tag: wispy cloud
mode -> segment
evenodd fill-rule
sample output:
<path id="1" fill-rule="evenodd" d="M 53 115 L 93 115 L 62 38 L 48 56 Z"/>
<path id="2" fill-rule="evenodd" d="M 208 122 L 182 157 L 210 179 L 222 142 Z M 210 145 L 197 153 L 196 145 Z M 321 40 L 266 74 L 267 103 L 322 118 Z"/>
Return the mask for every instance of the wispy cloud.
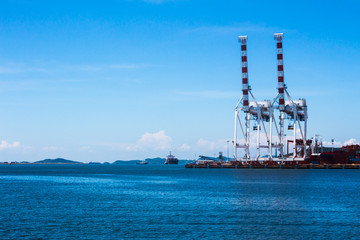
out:
<path id="1" fill-rule="evenodd" d="M 336 147 L 340 147 L 344 145 L 343 143 L 338 141 L 334 141 L 333 146 Z M 330 147 L 332 146 L 332 142 L 330 141 L 323 141 L 323 146 Z"/>
<path id="2" fill-rule="evenodd" d="M 4 150 L 9 149 L 19 148 L 21 145 L 21 143 L 17 141 L 15 141 L 12 143 L 8 142 L 4 140 L 3 139 L 0 143 L 0 150 Z"/>
<path id="3" fill-rule="evenodd" d="M 172 2 L 176 2 L 181 0 L 139 0 L 139 1 L 151 4 L 162 4 Z M 127 0 L 131 2 L 135 0 Z"/>
<path id="4" fill-rule="evenodd" d="M 174 91 L 174 94 L 186 96 L 196 97 L 203 98 L 222 99 L 235 99 L 240 96 L 241 92 L 232 91 L 228 91 L 208 90 L 202 90 L 200 91 Z"/>
<path id="5" fill-rule="evenodd" d="M 47 73 L 64 72 L 68 71 L 87 72 L 94 72 L 112 70 L 116 70 L 137 69 L 144 68 L 154 66 L 150 64 L 125 64 L 116 63 L 112 64 L 101 64 L 95 65 L 97 64 L 81 65 L 67 65 L 57 64 L 37 66 L 31 66 L 31 64 L 0 64 L 0 74 L 10 74 L 31 73 Z"/>
<path id="6" fill-rule="evenodd" d="M 332 145 L 335 147 L 340 147 L 349 145 L 360 144 L 360 140 L 359 142 L 358 140 L 354 138 L 349 138 L 351 139 L 344 141 L 346 142 L 334 141 L 333 145 L 332 142 L 330 141 L 323 141 L 323 145 L 327 147 L 331 147 Z"/>
<path id="7" fill-rule="evenodd" d="M 227 141 L 226 139 L 212 140 L 214 141 L 206 140 L 201 138 L 201 139 L 198 140 L 196 144 L 196 148 L 201 151 L 220 151 L 224 149 L 226 149 L 227 145 Z"/>
<path id="8" fill-rule="evenodd" d="M 360 141 L 359 141 L 354 138 L 352 138 L 344 142 L 344 145 L 347 145 L 360 144 Z"/>
<path id="9" fill-rule="evenodd" d="M 242 23 L 238 23 L 231 25 L 221 25 L 203 26 L 197 27 L 190 29 L 186 30 L 185 33 L 205 33 L 218 34 L 222 34 L 237 33 L 235 34 L 244 33 L 272 33 L 280 31 L 281 32 L 293 32 L 293 30 L 285 29 L 272 26 L 268 26 L 263 24 L 256 24 L 248 22 L 244 22 Z"/>
<path id="10" fill-rule="evenodd" d="M 46 72 L 50 69 L 39 67 L 32 67 L 20 65 L 18 66 L 0 66 L 0 74 L 16 74 L 20 73 L 37 72 Z"/>
<path id="11" fill-rule="evenodd" d="M 169 2 L 173 2 L 176 0 L 144 0 L 144 2 L 155 4 L 160 4 Z"/>
<path id="12" fill-rule="evenodd" d="M 178 147 L 176 149 L 180 151 L 187 151 L 191 149 L 191 147 L 187 144 L 183 144 Z"/>
<path id="13" fill-rule="evenodd" d="M 186 152 L 194 148 L 188 144 L 184 143 L 180 144 L 174 144 L 172 138 L 166 134 L 164 130 L 153 133 L 144 133 L 136 142 L 132 143 L 121 143 L 105 142 L 97 143 L 96 145 L 106 146 L 118 151 L 135 152 L 149 152 L 149 150 L 154 151 L 169 151 L 173 150 L 177 151 Z"/>
<path id="14" fill-rule="evenodd" d="M 83 146 L 78 149 L 82 152 L 86 152 L 90 153 L 94 152 L 92 148 L 89 146 Z"/>
<path id="15" fill-rule="evenodd" d="M 165 131 L 161 130 L 161 131 L 153 133 L 146 133 L 141 136 L 136 143 L 119 143 L 103 142 L 98 144 L 100 145 L 107 146 L 117 150 L 126 151 L 142 151 L 151 149 L 152 150 L 167 150 L 171 149 L 172 139 L 170 136 L 166 135 Z"/>
<path id="16" fill-rule="evenodd" d="M 48 152 L 56 152 L 66 150 L 62 147 L 52 146 L 46 146 L 42 148 L 43 151 Z"/>
<path id="17" fill-rule="evenodd" d="M 332 89 L 325 88 L 321 89 L 300 89 L 296 87 L 289 86 L 289 93 L 293 99 L 303 98 L 310 97 L 318 97 L 333 96 L 334 92 Z M 252 92 L 255 96 L 257 101 L 262 100 L 260 99 L 264 98 L 272 100 L 277 96 L 278 92 L 278 90 L 274 87 L 271 87 L 267 88 L 257 88 L 252 91 Z M 239 95 L 243 94 L 239 90 Z"/>
<path id="18" fill-rule="evenodd" d="M 241 90 L 235 91 L 208 90 L 192 91 L 184 91 L 179 90 L 172 92 L 176 95 L 190 97 L 198 98 L 215 99 L 234 99 L 234 101 L 240 98 L 242 94 Z M 311 89 L 307 90 L 297 90 L 290 92 L 293 98 L 297 99 L 299 97 L 311 97 L 330 96 L 333 94 L 333 90 L 326 91 L 314 90 Z M 255 97 L 259 96 L 262 98 L 256 98 L 257 102 L 265 98 L 272 100 L 276 97 L 277 93 L 277 89 L 275 87 L 270 89 L 258 88 L 253 91 Z"/>
<path id="19" fill-rule="evenodd" d="M 150 65 L 146 64 L 108 64 L 106 65 L 85 65 L 65 66 L 61 67 L 65 70 L 78 71 L 98 71 L 111 70 L 130 69 L 135 69 L 142 68 Z"/>

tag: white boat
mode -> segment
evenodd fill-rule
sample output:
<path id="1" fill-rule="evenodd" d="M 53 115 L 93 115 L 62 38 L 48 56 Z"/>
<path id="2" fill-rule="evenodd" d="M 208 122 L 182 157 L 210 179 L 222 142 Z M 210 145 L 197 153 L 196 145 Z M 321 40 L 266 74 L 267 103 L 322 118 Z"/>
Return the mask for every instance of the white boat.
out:
<path id="1" fill-rule="evenodd" d="M 145 160 L 135 163 L 141 165 L 147 164 L 149 163 Z"/>

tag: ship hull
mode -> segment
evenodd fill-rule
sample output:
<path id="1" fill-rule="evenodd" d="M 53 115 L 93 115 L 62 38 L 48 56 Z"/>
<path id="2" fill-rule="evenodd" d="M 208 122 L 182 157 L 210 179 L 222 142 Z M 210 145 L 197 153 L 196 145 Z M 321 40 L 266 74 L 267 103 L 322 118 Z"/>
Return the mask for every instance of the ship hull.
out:
<path id="1" fill-rule="evenodd" d="M 178 160 L 168 160 L 163 164 L 178 164 Z"/>

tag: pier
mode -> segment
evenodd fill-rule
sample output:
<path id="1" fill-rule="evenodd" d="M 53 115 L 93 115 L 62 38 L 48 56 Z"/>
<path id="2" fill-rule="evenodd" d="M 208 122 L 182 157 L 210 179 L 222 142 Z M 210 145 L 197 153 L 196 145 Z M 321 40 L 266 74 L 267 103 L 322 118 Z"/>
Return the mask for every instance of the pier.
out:
<path id="1" fill-rule="evenodd" d="M 207 164 L 200 164 L 190 163 L 185 165 L 186 168 L 224 168 L 247 169 L 360 169 L 360 164 L 310 164 L 306 163 L 302 164 L 277 164 L 273 163 L 269 164 L 251 163 L 246 164 L 238 163 L 229 163 Z"/>

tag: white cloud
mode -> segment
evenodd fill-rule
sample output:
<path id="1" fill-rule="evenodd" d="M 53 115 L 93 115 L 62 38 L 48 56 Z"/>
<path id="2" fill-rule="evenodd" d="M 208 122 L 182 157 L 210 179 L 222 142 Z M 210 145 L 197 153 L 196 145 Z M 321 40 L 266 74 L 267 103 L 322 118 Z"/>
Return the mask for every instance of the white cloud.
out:
<path id="1" fill-rule="evenodd" d="M 202 150 L 210 150 L 212 151 L 217 150 L 222 151 L 220 150 L 226 149 L 227 140 L 221 139 L 212 141 L 206 140 L 201 138 L 197 141 L 196 146 Z"/>
<path id="2" fill-rule="evenodd" d="M 10 143 L 4 140 L 2 140 L 0 144 L 0 150 L 11 149 L 20 147 L 21 143 L 16 141 L 15 141 L 12 143 Z"/>
<path id="3" fill-rule="evenodd" d="M 166 131 L 160 131 L 156 133 L 145 133 L 138 141 L 138 147 L 141 148 L 152 148 L 156 150 L 163 150 L 170 149 L 172 140 L 171 137 L 166 135 L 165 132 Z"/>
<path id="4" fill-rule="evenodd" d="M 345 147 L 347 145 L 360 144 L 360 141 L 358 141 L 354 138 L 352 138 L 344 142 Z"/>
<path id="5" fill-rule="evenodd" d="M 360 141 L 359 141 L 354 138 L 352 138 L 348 140 L 343 143 L 338 141 L 334 141 L 334 147 L 340 147 L 348 145 L 360 144 Z M 323 141 L 323 145 L 327 147 L 331 147 L 332 146 L 332 142 L 330 141 Z"/>
<path id="6" fill-rule="evenodd" d="M 146 133 L 142 135 L 136 143 L 119 143 L 103 142 L 99 144 L 101 145 L 108 146 L 114 149 L 125 151 L 136 152 L 136 151 L 149 150 L 149 149 L 154 150 L 169 150 L 171 149 L 172 139 L 171 137 L 166 135 L 165 131 L 161 130 L 161 131 L 153 133 Z"/>
<path id="7" fill-rule="evenodd" d="M 331 141 L 323 141 L 323 146 L 329 147 L 334 146 L 335 147 L 339 147 L 343 146 L 343 143 L 338 141 L 334 141 L 333 146 L 332 143 Z"/>
<path id="8" fill-rule="evenodd" d="M 183 144 L 177 148 L 178 150 L 183 151 L 187 151 L 191 149 L 191 147 L 190 146 L 186 144 Z"/>

